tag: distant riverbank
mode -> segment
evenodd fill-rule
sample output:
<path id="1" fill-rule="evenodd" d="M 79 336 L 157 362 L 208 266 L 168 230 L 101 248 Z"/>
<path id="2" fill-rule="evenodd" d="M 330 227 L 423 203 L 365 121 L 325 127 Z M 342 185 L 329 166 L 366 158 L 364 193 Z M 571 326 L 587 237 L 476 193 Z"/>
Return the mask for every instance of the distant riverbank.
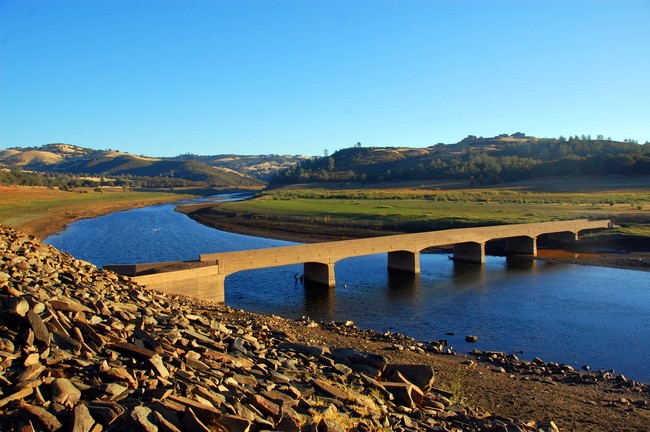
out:
<path id="1" fill-rule="evenodd" d="M 0 185 L 0 223 L 19 229 L 42 240 L 65 229 L 69 223 L 82 219 L 94 218 L 119 211 L 166 203 L 174 202 L 195 197 L 206 191 L 194 189 L 176 190 L 124 191 L 120 188 L 102 188 L 101 192 L 90 189 L 83 189 L 73 192 L 63 191 L 58 189 L 43 187 Z"/>
<path id="2" fill-rule="evenodd" d="M 213 204 L 191 204 L 177 206 L 176 210 L 205 225 L 225 231 L 248 235 L 296 242 L 309 243 L 400 234 L 404 232 L 390 229 L 378 230 L 355 226 L 351 223 L 345 226 L 321 225 L 291 221 L 268 220 L 263 218 L 238 218 L 227 212 L 222 212 Z M 650 271 L 650 238 L 640 236 L 624 235 L 613 233 L 600 233 L 596 235 L 583 236 L 579 243 L 570 246 L 565 253 L 542 253 L 536 258 L 545 260 L 633 270 Z"/>

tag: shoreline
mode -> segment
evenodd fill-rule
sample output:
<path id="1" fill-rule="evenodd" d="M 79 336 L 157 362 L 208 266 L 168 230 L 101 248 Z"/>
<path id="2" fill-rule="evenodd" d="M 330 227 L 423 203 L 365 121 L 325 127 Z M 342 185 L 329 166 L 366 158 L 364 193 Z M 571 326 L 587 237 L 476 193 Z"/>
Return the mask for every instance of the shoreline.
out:
<path id="1" fill-rule="evenodd" d="M 274 316 L 266 316 L 219 306 L 223 318 L 231 322 L 268 327 L 283 334 L 290 341 L 312 346 L 350 346 L 389 357 L 392 361 L 408 364 L 430 364 L 436 371 L 437 383 L 447 389 L 453 389 L 464 404 L 478 407 L 496 416 L 521 420 L 542 419 L 553 420 L 561 430 L 584 430 L 588 431 L 615 430 L 643 430 L 650 420 L 650 387 L 602 372 L 570 372 L 558 370 L 556 363 L 536 362 L 521 362 L 500 353 L 484 353 L 476 356 L 439 354 L 431 351 L 412 338 L 394 333 L 383 335 L 343 323 L 315 322 L 307 319 L 294 321 Z M 222 226 L 218 229 L 252 235 L 264 236 L 264 230 Z M 273 233 L 283 235 L 284 239 L 305 242 L 305 234 Z M 319 235 L 312 234 L 311 241 L 318 241 Z M 575 382 L 571 376 L 579 376 Z"/>
<path id="2" fill-rule="evenodd" d="M 0 185 L 0 198 L 4 200 L 6 205 L 0 214 L 0 223 L 22 231 L 42 241 L 65 230 L 69 224 L 80 220 L 101 217 L 115 212 L 163 204 L 176 203 L 181 200 L 198 196 L 193 193 L 180 190 L 175 192 L 164 191 L 164 195 L 158 191 L 129 192 L 127 196 L 116 196 L 120 192 L 106 191 L 100 194 L 111 199 L 99 200 L 95 199 L 85 200 L 77 198 L 93 197 L 98 192 L 66 192 L 45 187 Z"/>
<path id="3" fill-rule="evenodd" d="M 189 298 L 170 297 L 130 285 L 127 280 L 8 232 L 2 241 L 11 259 L 22 250 L 39 251 L 37 263 L 47 262 L 42 271 L 40 266 L 11 267 L 8 261 L 0 268 L 0 289 L 6 297 L 39 298 L 31 313 L 72 318 L 82 328 L 86 342 L 73 344 L 75 333 L 62 326 L 47 327 L 45 330 L 68 335 L 67 339 L 53 337 L 51 344 L 59 349 L 36 345 L 49 362 L 48 370 L 71 378 L 70 382 L 79 387 L 78 397 L 65 403 L 71 406 L 57 414 L 68 419 L 81 409 L 75 404 L 91 407 L 91 415 L 100 409 L 96 407 L 113 407 L 126 415 L 119 417 L 123 421 L 144 422 L 143 416 L 134 415 L 150 406 L 153 411 L 162 404 L 181 415 L 190 407 L 199 416 L 209 410 L 217 422 L 233 413 L 225 400 L 234 393 L 239 404 L 261 409 L 261 413 L 247 420 L 270 430 L 281 420 L 266 401 L 298 409 L 321 407 L 341 416 L 372 425 L 375 417 L 366 410 L 349 410 L 349 396 L 363 390 L 386 409 L 376 412 L 392 421 L 384 429 L 361 429 L 361 430 L 432 430 L 419 423 L 430 419 L 429 426 L 439 425 L 441 430 L 516 430 L 553 432 L 558 431 L 644 431 L 650 422 L 650 387 L 604 371 L 585 372 L 535 358 L 533 361 L 520 361 L 510 354 L 482 352 L 474 356 L 439 354 L 434 346 L 396 333 L 379 333 L 358 328 L 352 322 L 317 322 L 304 318 L 299 321 L 252 313 Z M 385 358 L 388 363 L 435 371 L 434 389 L 426 393 L 426 403 L 390 400 L 385 386 L 371 377 L 374 372 L 364 364 L 349 362 L 348 366 L 329 353 L 353 349 L 370 359 Z M 6 397 L 0 402 L 0 419 L 18 423 L 52 396 L 54 402 L 62 400 L 49 387 L 55 388 L 47 378 L 30 381 L 45 391 L 19 390 L 0 380 Z M 95 362 L 79 360 L 69 362 L 49 358 L 75 349 Z M 111 402 L 94 400 L 97 385 L 118 395 Z M 20 371 L 29 369 L 22 365 L 29 351 L 16 349 L 16 367 Z M 32 303 L 16 301 L 1 304 L 24 312 Z M 51 264 L 75 271 L 57 273 L 62 279 L 51 280 Z M 410 387 L 415 401 L 420 394 L 398 376 L 392 388 Z M 145 329 L 134 329 L 129 320 L 138 319 Z M 163 362 L 142 361 L 141 356 L 155 357 Z M 199 386 L 201 400 L 193 397 L 193 389 Z M 216 405 L 206 409 L 205 397 Z M 330 382 L 329 386 L 314 387 L 314 383 Z M 319 410 L 308 420 L 317 423 Z M 25 400 L 6 403 L 14 396 Z M 108 365 L 102 369 L 99 362 L 105 358 Z M 72 395 L 77 387 L 64 387 Z M 184 426 L 183 431 L 204 430 Z M 149 350 L 132 344 L 137 341 Z M 336 387 L 350 393 L 336 392 Z"/>
<path id="4" fill-rule="evenodd" d="M 156 199 L 149 201 L 145 200 L 135 203 L 108 204 L 104 206 L 100 206 L 73 212 L 57 210 L 50 213 L 47 219 L 34 222 L 19 228 L 23 231 L 33 236 L 42 241 L 51 236 L 58 234 L 66 229 L 70 223 L 86 219 L 92 219 L 108 215 L 115 212 L 130 210 L 150 206 L 172 203 L 178 200 L 176 199 L 167 201 L 165 200 Z"/>

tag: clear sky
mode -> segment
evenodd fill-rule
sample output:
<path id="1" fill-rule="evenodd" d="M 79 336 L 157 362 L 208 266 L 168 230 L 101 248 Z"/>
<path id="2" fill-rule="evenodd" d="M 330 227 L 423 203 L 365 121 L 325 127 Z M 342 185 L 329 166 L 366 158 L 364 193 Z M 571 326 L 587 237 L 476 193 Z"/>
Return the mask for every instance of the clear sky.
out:
<path id="1" fill-rule="evenodd" d="M 188 152 L 198 154 L 292 154 L 319 155 L 355 145 L 425 147 L 441 142 L 454 144 L 469 134 L 484 136 L 520 132 L 541 137 L 599 134 L 616 139 L 650 140 L 650 0 L 104 0 L 0 0 L 0 148 L 35 146 L 58 141 L 97 149 L 113 149 L 150 156 L 173 156 Z"/>

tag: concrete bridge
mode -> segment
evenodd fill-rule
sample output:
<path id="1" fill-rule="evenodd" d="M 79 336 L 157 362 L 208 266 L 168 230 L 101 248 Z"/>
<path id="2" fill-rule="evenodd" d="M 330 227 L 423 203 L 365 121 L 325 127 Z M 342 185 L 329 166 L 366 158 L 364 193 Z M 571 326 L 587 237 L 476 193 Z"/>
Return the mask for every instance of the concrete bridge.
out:
<path id="1" fill-rule="evenodd" d="M 490 241 L 506 239 L 506 250 L 514 254 L 537 256 L 537 238 L 544 234 L 565 242 L 577 241 L 580 231 L 609 228 L 612 223 L 608 220 L 572 220 L 553 222 L 476 227 L 377 237 L 242 251 L 202 254 L 197 262 L 184 262 L 185 265 L 202 265 L 197 268 L 143 275 L 144 272 L 171 264 L 161 263 L 103 266 L 119 273 L 132 276 L 135 281 L 147 287 L 171 293 L 185 294 L 220 302 L 224 302 L 225 280 L 227 276 L 240 271 L 296 264 L 304 264 L 304 282 L 329 287 L 335 287 L 335 263 L 346 258 L 383 253 L 388 253 L 388 269 L 416 274 L 420 274 L 420 252 L 430 248 L 444 246 L 453 246 L 453 259 L 485 264 L 485 244 Z"/>

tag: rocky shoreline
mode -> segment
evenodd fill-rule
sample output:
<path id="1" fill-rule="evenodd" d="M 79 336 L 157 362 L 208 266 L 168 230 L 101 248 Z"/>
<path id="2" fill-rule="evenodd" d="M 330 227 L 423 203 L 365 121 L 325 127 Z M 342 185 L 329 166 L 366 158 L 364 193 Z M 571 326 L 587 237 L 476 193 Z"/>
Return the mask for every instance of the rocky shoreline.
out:
<path id="1" fill-rule="evenodd" d="M 41 243 L 34 238 L 2 226 L 0 240 L 0 426 L 7 431 L 47 430 L 52 431 L 249 431 L 272 430 L 297 431 L 391 430 L 408 431 L 465 431 L 646 430 L 650 420 L 650 393 L 648 386 L 603 372 L 577 371 L 537 359 L 528 363 L 502 353 L 477 353 L 476 359 L 446 355 L 440 344 L 426 344 L 395 333 L 380 334 L 355 327 L 352 323 L 318 323 L 308 319 L 293 321 L 274 316 L 258 315 L 184 297 L 170 296 L 143 289 L 126 278 L 104 271 Z"/>

